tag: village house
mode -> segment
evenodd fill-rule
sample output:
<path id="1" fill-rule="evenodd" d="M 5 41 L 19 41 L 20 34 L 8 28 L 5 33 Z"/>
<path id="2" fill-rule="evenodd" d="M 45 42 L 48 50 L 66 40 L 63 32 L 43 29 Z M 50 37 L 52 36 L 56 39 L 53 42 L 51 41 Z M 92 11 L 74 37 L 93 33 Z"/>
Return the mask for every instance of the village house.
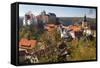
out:
<path id="1" fill-rule="evenodd" d="M 69 29 L 75 32 L 82 30 L 81 29 L 81 27 L 76 25 L 71 25 L 70 24 Z"/>

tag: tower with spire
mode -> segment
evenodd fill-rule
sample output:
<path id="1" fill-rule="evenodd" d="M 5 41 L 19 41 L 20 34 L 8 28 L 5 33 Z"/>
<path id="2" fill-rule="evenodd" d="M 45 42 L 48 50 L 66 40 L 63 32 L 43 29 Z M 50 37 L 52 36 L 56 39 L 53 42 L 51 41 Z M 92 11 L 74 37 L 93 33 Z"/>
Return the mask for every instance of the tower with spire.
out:
<path id="1" fill-rule="evenodd" d="M 87 18 L 85 13 L 82 23 L 82 28 L 88 27 L 87 26 Z"/>

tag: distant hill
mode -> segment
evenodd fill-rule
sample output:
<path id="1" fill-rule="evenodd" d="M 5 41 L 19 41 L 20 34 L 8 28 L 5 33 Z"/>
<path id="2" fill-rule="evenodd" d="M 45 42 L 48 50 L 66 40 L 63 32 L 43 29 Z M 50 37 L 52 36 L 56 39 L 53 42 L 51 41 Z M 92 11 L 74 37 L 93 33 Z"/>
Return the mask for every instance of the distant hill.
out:
<path id="1" fill-rule="evenodd" d="M 59 20 L 59 22 L 66 26 L 76 23 L 79 23 L 80 24 L 83 19 L 83 17 L 57 17 Z M 88 24 L 93 25 L 93 24 L 96 25 L 95 22 L 96 24 L 96 19 L 92 18 L 87 18 Z M 22 26 L 23 24 L 23 17 L 19 17 L 19 26 Z"/>
<path id="2" fill-rule="evenodd" d="M 65 22 L 70 20 L 74 22 L 74 21 L 78 22 L 77 21 L 79 22 L 83 20 L 83 17 L 58 17 L 59 19 L 64 21 Z M 96 23 L 96 19 L 94 18 L 87 18 L 88 23 L 89 22 Z"/>
<path id="3" fill-rule="evenodd" d="M 80 25 L 81 21 L 82 23 L 83 17 L 58 17 L 61 23 L 67 26 L 75 23 L 79 23 Z M 91 24 L 96 23 L 96 19 L 92 18 L 87 18 L 88 25 L 89 24 Z"/>

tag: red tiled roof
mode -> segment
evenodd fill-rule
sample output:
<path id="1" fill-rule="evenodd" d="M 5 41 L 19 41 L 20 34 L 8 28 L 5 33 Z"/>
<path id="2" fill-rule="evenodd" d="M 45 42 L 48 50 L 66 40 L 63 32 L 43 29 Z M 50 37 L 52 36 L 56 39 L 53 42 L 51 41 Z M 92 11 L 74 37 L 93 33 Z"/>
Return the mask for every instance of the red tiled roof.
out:
<path id="1" fill-rule="evenodd" d="M 30 49 L 35 47 L 37 43 L 37 40 L 29 40 L 25 38 L 22 38 L 19 42 L 19 47 L 26 48 Z"/>
<path id="2" fill-rule="evenodd" d="M 78 26 L 70 26 L 69 28 L 74 31 L 77 32 L 75 31 L 80 31 L 82 29 Z"/>

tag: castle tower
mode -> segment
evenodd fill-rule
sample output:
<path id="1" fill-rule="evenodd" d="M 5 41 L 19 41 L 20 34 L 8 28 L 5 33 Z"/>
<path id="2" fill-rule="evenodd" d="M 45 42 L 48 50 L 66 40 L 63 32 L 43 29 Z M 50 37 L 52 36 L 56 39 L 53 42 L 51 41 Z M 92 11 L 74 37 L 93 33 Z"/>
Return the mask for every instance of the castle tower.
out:
<path id="1" fill-rule="evenodd" d="M 33 18 L 35 17 L 30 10 L 29 12 L 25 14 L 23 21 L 23 25 L 28 25 L 33 24 L 33 20 L 35 20 Z"/>

